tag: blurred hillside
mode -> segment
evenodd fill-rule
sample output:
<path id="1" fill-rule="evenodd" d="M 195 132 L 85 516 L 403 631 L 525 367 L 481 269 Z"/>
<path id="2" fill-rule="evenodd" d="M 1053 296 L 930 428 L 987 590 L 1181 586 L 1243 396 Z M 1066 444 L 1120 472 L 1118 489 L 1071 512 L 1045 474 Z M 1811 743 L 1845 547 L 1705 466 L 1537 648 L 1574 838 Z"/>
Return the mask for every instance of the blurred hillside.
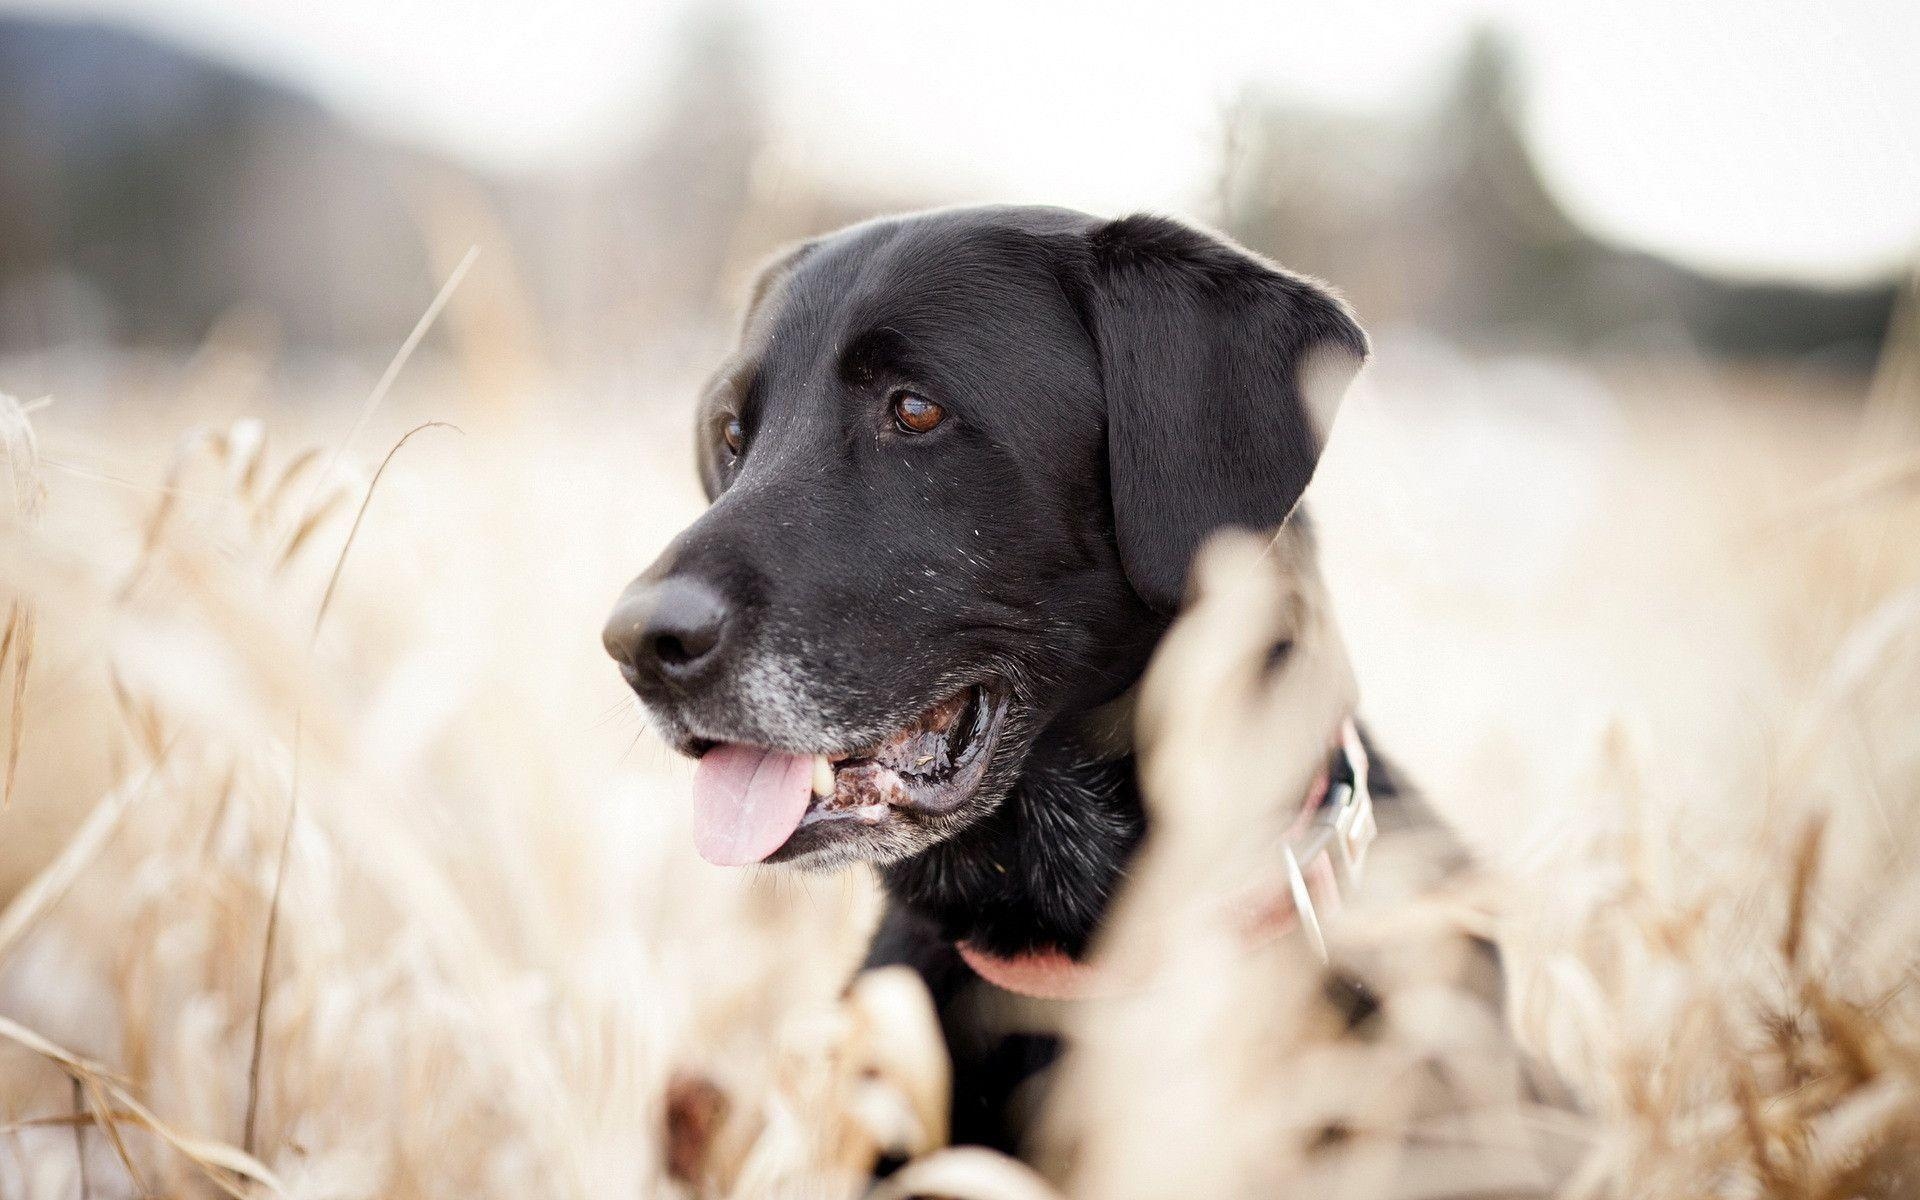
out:
<path id="1" fill-rule="evenodd" d="M 1721 279 L 1634 250 L 1603 243 L 1577 225 L 1543 183 L 1522 130 L 1515 66 L 1500 40 L 1485 32 L 1471 43 L 1449 95 L 1424 119 L 1407 125 L 1384 125 L 1250 97 L 1232 120 L 1220 199 L 1225 225 L 1244 242 L 1295 268 L 1335 281 L 1370 320 L 1418 323 L 1466 344 L 1520 345 L 1585 352 L 1657 328 L 1701 351 L 1734 358 L 1814 357 L 1857 370 L 1876 362 L 1898 289 L 1894 281 L 1849 290 Z"/>
<path id="2" fill-rule="evenodd" d="M 369 140 L 303 96 L 129 33 L 105 27 L 0 19 L 0 214 L 0 345 L 14 349 L 71 341 L 194 344 L 229 310 L 248 306 L 269 312 L 295 340 L 337 344 L 406 327 L 420 307 L 410 290 L 395 296 L 394 279 L 418 277 L 425 266 L 421 241 L 399 186 L 407 155 Z"/>
<path id="3" fill-rule="evenodd" d="M 675 359 L 714 328 L 748 265 L 780 242 L 881 211 L 956 200 L 939 194 L 851 195 L 809 172 L 771 138 L 755 88 L 753 31 L 739 15 L 711 15 L 685 30 L 667 113 L 611 160 L 568 172 L 523 177 L 493 174 L 375 136 L 289 89 L 140 35 L 100 25 L 0 20 L 0 355 L 79 345 L 195 347 L 226 317 L 242 313 L 292 352 L 389 345 L 420 311 L 422 299 L 470 244 L 484 247 L 496 301 L 550 364 L 569 367 L 645 353 Z M 1512 65 L 1498 40 L 1483 35 L 1464 58 L 1452 92 L 1431 112 L 1406 124 L 1362 119 L 1252 95 L 1233 114 L 1210 218 L 1284 263 L 1337 282 L 1371 324 L 1416 324 L 1471 346 L 1600 350 L 1648 330 L 1718 356 L 1807 359 L 1857 370 L 1874 362 L 1897 289 L 1893 282 L 1847 290 L 1720 279 L 1596 239 L 1573 222 L 1541 181 L 1521 128 Z"/>

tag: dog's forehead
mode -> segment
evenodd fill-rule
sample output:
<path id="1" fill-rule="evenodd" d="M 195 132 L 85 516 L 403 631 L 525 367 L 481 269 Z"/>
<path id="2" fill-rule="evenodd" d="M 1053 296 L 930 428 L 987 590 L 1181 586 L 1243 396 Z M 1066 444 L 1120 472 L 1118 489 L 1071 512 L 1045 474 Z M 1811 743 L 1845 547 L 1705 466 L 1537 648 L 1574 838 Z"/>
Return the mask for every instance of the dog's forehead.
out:
<path id="1" fill-rule="evenodd" d="M 763 352 L 816 348 L 876 329 L 888 329 L 908 338 L 939 339 L 1064 302 L 1049 255 L 1049 239 L 1071 232 L 1066 218 L 1084 219 L 1052 210 L 1010 207 L 952 210 L 872 222 L 840 232 L 815 244 L 792 265 L 769 295 L 763 316 L 750 333 Z"/>
<path id="2" fill-rule="evenodd" d="M 703 405 L 702 427 L 712 427 L 719 414 L 749 409 L 761 414 L 763 432 L 784 438 L 829 428 L 830 397 L 851 395 L 833 386 L 848 361 L 845 355 L 869 334 L 883 333 L 889 365 L 962 405 L 969 418 L 997 421 L 1003 434 L 1053 435 L 1097 422 L 1097 375 L 1092 345 L 1062 285 L 1058 264 L 1091 219 L 1065 209 L 999 207 L 944 211 L 875 221 L 833 234 L 788 257 L 764 282 L 735 354 L 717 375 Z M 1036 386 L 1048 387 L 1060 402 L 1048 405 L 1007 402 L 1031 394 Z"/>

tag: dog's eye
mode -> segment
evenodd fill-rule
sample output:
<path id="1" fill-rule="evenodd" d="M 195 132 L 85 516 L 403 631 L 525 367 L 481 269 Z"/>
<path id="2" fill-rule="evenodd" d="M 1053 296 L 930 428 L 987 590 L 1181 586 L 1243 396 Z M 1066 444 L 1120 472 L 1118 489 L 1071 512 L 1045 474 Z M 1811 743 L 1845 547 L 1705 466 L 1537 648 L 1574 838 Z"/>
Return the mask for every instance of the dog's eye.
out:
<path id="1" fill-rule="evenodd" d="M 744 443 L 744 432 L 742 424 L 737 416 L 728 420 L 723 428 L 722 439 L 729 453 L 735 455 L 739 455 Z"/>
<path id="2" fill-rule="evenodd" d="M 902 389 L 894 392 L 891 397 L 893 420 L 902 433 L 921 434 L 929 432 L 938 426 L 945 418 L 945 411 L 940 405 L 916 393 Z"/>

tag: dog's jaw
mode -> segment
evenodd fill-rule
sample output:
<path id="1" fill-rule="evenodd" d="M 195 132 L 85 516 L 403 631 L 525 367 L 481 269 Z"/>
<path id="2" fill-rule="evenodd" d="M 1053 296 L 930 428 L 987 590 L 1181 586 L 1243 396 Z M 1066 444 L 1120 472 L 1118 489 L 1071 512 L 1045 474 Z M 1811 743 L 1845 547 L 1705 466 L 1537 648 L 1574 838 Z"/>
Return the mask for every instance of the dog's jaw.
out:
<path id="1" fill-rule="evenodd" d="M 831 870 L 859 860 L 883 865 L 907 857 L 967 826 L 998 801 L 996 782 L 1017 745 L 1007 735 L 1020 724 L 1010 694 L 999 686 L 975 685 L 956 692 L 877 745 L 852 754 L 827 756 L 831 790 L 815 796 L 790 840 L 767 860 L 811 870 Z"/>
<path id="2" fill-rule="evenodd" d="M 948 942 L 966 941 L 994 954 L 1011 955 L 1053 947 L 1074 955 L 1084 952 L 1147 828 L 1131 756 L 1113 759 L 1087 754 L 1079 739 L 1050 729 L 1028 750 L 1017 777 L 988 811 L 914 854 L 881 867 L 882 881 L 894 901 L 929 918 Z"/>
<path id="3" fill-rule="evenodd" d="M 805 706 L 786 693 L 774 708 L 775 721 L 748 703 L 730 707 L 723 722 L 709 724 L 674 704 L 646 705 L 658 732 L 680 752 L 701 760 L 727 746 L 797 769 L 796 757 L 812 758 L 812 792 L 787 836 L 770 852 L 751 850 L 753 860 L 811 872 L 827 872 L 863 862 L 879 866 L 901 861 L 956 835 L 995 809 L 1020 773 L 1034 722 L 1010 689 L 996 681 L 965 686 L 904 719 L 854 724 L 804 718 Z M 696 776 L 696 805 L 713 795 Z M 771 725 L 782 731 L 778 740 L 763 735 Z M 788 767 L 766 774 L 777 779 Z"/>

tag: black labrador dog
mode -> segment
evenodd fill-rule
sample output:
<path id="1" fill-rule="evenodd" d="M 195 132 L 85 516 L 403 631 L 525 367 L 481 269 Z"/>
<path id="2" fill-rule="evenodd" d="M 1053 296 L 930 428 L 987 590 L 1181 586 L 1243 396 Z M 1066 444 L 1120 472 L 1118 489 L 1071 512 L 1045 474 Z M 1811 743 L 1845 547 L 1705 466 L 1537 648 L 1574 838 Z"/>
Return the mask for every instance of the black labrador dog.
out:
<path id="1" fill-rule="evenodd" d="M 757 280 L 738 346 L 698 405 L 697 465 L 712 505 L 626 590 L 605 630 L 606 646 L 668 740 L 696 758 L 695 845 L 716 864 L 784 863 L 815 870 L 875 863 L 891 902 L 869 963 L 909 963 L 930 983 L 955 1055 L 955 1140 L 1007 1147 L 1018 1138 L 1007 1096 L 1053 1052 L 1046 1042 L 984 1035 L 967 1021 L 988 965 L 1082 955 L 1146 827 L 1125 720 L 1128 695 L 1179 606 L 1190 559 L 1204 536 L 1223 525 L 1269 530 L 1287 518 L 1312 477 L 1337 400 L 1369 349 L 1350 311 L 1326 289 L 1197 229 L 1153 215 L 1108 220 L 1058 208 L 980 206 L 873 221 L 804 244 L 777 259 Z M 1373 794 L 1388 804 L 1394 787 L 1375 762 Z"/>

